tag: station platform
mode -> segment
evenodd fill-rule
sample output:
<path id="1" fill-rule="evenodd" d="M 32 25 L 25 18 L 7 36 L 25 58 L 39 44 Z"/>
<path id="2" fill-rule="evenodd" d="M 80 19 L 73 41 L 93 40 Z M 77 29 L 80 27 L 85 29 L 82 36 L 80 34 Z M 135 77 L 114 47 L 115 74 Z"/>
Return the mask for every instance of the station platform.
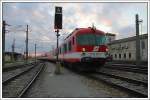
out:
<path id="1" fill-rule="evenodd" d="M 52 63 L 47 62 L 45 67 L 39 77 L 37 78 L 35 82 L 31 87 L 29 91 L 28 90 L 24 97 L 27 98 L 104 98 L 121 97 L 128 97 L 127 95 L 121 92 L 118 95 L 119 91 L 111 87 L 108 88 L 108 84 L 107 86 L 103 83 L 98 82 L 90 79 L 88 79 L 83 76 L 76 74 L 65 68 L 61 68 L 61 73 L 60 75 L 56 75 L 55 73 L 55 69 L 56 65 Z"/>

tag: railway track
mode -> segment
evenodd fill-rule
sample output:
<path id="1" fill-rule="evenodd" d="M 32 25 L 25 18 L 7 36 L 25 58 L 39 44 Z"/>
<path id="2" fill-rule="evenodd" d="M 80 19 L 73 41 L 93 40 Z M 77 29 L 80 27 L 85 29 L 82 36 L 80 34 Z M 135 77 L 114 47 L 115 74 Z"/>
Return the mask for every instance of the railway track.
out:
<path id="1" fill-rule="evenodd" d="M 2 68 L 2 71 L 5 72 L 13 70 L 24 67 L 28 66 L 33 65 L 36 63 L 34 62 L 31 63 L 23 64 L 8 66 L 6 68 L 6 66 Z"/>
<path id="2" fill-rule="evenodd" d="M 31 69 L 39 63 L 38 61 L 37 63 L 24 65 L 25 66 L 20 66 L 16 68 L 17 67 L 13 68 L 12 67 L 6 71 L 2 72 L 2 83 L 4 83 L 11 79 L 12 79 L 18 76 L 19 74 L 20 76 L 22 72 L 22 74 L 30 69 Z"/>
<path id="3" fill-rule="evenodd" d="M 119 65 L 111 64 L 113 65 L 105 65 L 104 67 L 106 68 L 113 69 L 126 71 L 133 72 L 137 73 L 148 74 L 148 68 L 146 67 L 141 67 L 131 66 L 121 65 L 123 66 Z"/>
<path id="4" fill-rule="evenodd" d="M 45 63 L 40 63 L 36 65 L 29 68 L 29 69 L 22 72 L 17 75 L 13 76 L 14 77 L 11 77 L 5 81 L 2 82 L 2 97 L 5 98 L 15 98 L 20 97 L 18 98 L 22 97 L 32 84 L 36 78 L 42 70 L 42 69 L 45 65 Z"/>
<path id="5" fill-rule="evenodd" d="M 95 80 L 103 82 L 114 87 L 124 91 L 128 93 L 130 93 L 130 95 L 134 95 L 132 96 L 143 98 L 148 97 L 148 84 L 144 82 L 139 81 L 126 78 L 118 76 L 105 73 L 101 72 L 97 72 L 93 73 L 87 73 L 81 74 L 89 78 L 91 78 Z"/>
<path id="6" fill-rule="evenodd" d="M 117 64 L 117 63 L 113 63 L 113 64 L 111 64 L 111 65 L 113 65 L 113 66 L 130 66 L 130 67 L 134 67 L 134 68 L 144 68 L 147 69 L 148 68 L 147 65 L 139 65 L 138 67 L 137 65 L 134 64 Z M 110 64 L 109 65 L 110 65 Z"/>

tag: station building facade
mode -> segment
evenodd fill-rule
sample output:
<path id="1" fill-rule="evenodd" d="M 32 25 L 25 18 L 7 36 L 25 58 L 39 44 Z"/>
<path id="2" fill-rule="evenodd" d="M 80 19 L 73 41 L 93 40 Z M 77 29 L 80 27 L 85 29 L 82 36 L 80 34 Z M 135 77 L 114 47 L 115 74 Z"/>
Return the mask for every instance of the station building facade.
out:
<path id="1" fill-rule="evenodd" d="M 109 53 L 112 57 L 113 61 L 128 61 L 135 62 L 136 60 L 136 36 L 132 37 L 131 37 L 118 40 L 114 40 L 110 42 L 108 42 Z M 146 62 L 147 64 L 148 58 L 148 34 L 144 34 L 140 35 L 140 54 L 141 62 Z"/>

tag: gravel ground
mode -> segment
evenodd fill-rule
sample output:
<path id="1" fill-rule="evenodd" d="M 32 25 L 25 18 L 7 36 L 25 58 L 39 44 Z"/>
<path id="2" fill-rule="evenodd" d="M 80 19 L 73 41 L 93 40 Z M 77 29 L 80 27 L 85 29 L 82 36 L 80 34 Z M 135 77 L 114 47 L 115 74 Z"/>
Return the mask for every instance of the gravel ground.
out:
<path id="1" fill-rule="evenodd" d="M 61 96 L 61 98 L 65 97 L 66 98 L 70 97 L 74 98 L 90 98 L 88 97 L 97 98 L 103 98 L 120 97 L 129 97 L 128 94 L 122 92 L 103 83 L 98 82 L 94 80 L 89 79 L 85 77 L 74 73 L 64 68 L 62 68 L 61 73 L 60 75 L 55 75 L 54 73 L 55 69 L 55 65 L 51 63 L 47 63 L 47 64 L 43 70 L 40 75 L 35 82 L 31 87 L 29 91 L 23 96 L 26 98 L 56 98 L 54 97 L 60 98 Z"/>

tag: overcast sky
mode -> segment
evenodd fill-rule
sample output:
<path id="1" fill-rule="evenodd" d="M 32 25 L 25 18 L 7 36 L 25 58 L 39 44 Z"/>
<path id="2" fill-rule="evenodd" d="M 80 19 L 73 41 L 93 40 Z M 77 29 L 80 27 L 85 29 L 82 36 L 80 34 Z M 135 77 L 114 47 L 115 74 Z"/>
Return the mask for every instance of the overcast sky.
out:
<path id="1" fill-rule="evenodd" d="M 7 26 L 7 30 L 9 30 L 9 31 L 6 35 L 6 51 L 11 51 L 11 46 L 13 42 L 14 38 L 16 47 L 15 50 L 18 52 L 24 52 L 25 46 L 25 39 L 26 35 L 25 32 L 27 23 L 29 26 L 29 52 L 33 52 L 34 50 L 34 45 L 36 42 L 38 49 L 37 47 L 38 52 L 45 52 L 50 51 L 54 46 L 55 48 L 56 40 L 56 35 L 54 31 L 54 16 L 55 6 L 62 6 L 63 8 L 63 28 L 60 32 L 61 36 L 60 37 L 60 42 L 62 42 L 65 37 L 76 28 L 79 27 L 87 27 L 92 26 L 93 22 L 96 27 L 96 28 L 105 32 L 108 32 L 116 34 L 116 39 L 126 38 L 128 37 L 135 36 L 135 14 L 139 14 L 140 19 L 144 20 L 143 21 L 142 26 L 142 33 L 147 33 L 147 4 L 145 3 L 3 3 L 3 20 L 5 20 L 7 24 L 8 24 L 12 26 Z"/>

